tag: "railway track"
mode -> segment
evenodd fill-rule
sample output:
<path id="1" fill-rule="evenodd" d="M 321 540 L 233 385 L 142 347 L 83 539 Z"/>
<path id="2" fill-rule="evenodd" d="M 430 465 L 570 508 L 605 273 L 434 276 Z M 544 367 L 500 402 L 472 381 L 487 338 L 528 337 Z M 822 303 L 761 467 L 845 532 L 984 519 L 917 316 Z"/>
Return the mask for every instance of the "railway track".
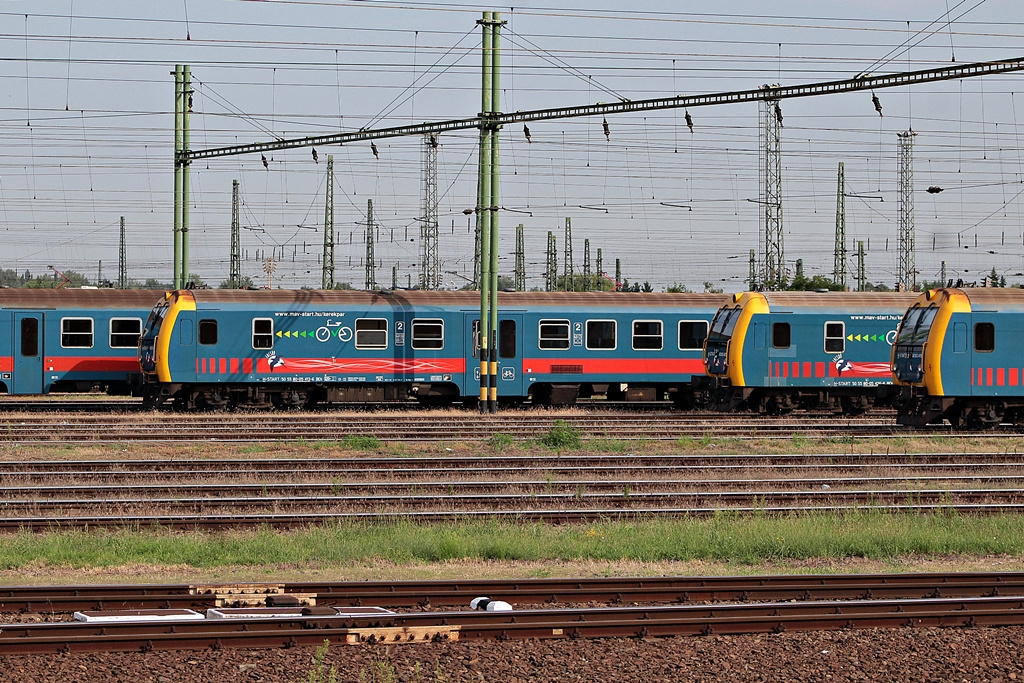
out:
<path id="1" fill-rule="evenodd" d="M 705 516 L 723 512 L 788 514 L 795 512 L 850 510 L 1016 512 L 1024 505 L 1024 461 L 1014 455 L 1000 453 L 852 454 L 449 456 L 323 458 L 159 459 L 0 462 L 0 528 L 41 530 L 87 526 L 201 528 L 264 525 L 285 528 L 341 521 L 389 521 L 400 518 L 428 521 L 493 517 L 563 522 L 653 516 Z"/>
<path id="2" fill-rule="evenodd" d="M 4 624 L 0 631 L 0 654 L 63 653 L 78 651 L 139 651 L 241 647 L 287 647 L 320 645 L 325 640 L 355 644 L 480 639 L 559 638 L 645 637 L 874 628 L 1016 626 L 1024 624 L 1024 588 L 1020 574 L 923 575 L 903 575 L 597 580 L 536 580 L 414 584 L 292 585 L 293 591 L 281 591 L 279 587 L 219 587 L 228 599 L 266 594 L 267 609 L 220 610 L 234 618 L 205 618 L 196 610 L 211 609 L 217 598 L 217 587 L 159 586 L 149 587 L 79 587 L 77 591 L 29 587 L 0 600 L 7 610 L 17 602 L 30 609 L 58 609 L 93 601 L 89 621 Z M 514 611 L 498 612 L 434 609 L 457 605 L 484 593 L 512 604 Z M 127 606 L 151 604 L 154 600 L 172 604 L 191 599 L 189 608 Z M 377 609 L 384 604 L 413 611 L 384 613 Z M 562 603 L 568 606 L 536 608 L 541 603 Z M 600 607 L 578 605 L 586 601 L 607 603 Z M 187 620 L 180 612 L 184 609 L 194 610 Z M 369 600 L 379 604 L 352 606 Z M 174 610 L 177 618 L 159 610 Z M 144 615 L 125 610 L 148 610 Z"/>
<path id="3" fill-rule="evenodd" d="M 912 433 L 949 433 L 942 426 L 919 431 L 896 425 L 893 413 L 853 418 L 810 414 L 784 418 L 680 412 L 630 413 L 607 411 L 575 414 L 525 411 L 509 411 L 490 416 L 463 411 L 424 413 L 218 413 L 185 415 L 171 412 L 107 413 L 40 413 L 0 414 L 0 443 L 44 444 L 56 442 L 195 441 L 242 442 L 334 441 L 349 436 L 370 436 L 391 442 L 423 442 L 451 440 L 480 441 L 502 433 L 519 440 L 536 438 L 561 424 L 573 427 L 583 439 L 672 440 L 682 437 L 698 438 L 710 434 L 720 438 L 789 438 L 796 434 L 845 437 L 882 437 Z"/>

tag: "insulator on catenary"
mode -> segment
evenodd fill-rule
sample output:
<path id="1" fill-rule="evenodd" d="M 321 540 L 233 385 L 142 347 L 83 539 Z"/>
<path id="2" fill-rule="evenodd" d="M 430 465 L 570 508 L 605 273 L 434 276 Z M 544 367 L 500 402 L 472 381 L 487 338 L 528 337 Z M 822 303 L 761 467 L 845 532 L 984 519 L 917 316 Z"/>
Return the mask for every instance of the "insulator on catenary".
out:
<path id="1" fill-rule="evenodd" d="M 378 149 L 375 144 L 375 143 L 371 142 L 371 150 L 374 156 L 374 157 L 379 159 L 379 154 Z"/>
<path id="2" fill-rule="evenodd" d="M 782 113 L 781 108 L 777 101 L 774 105 L 774 112 L 778 122 L 782 127 L 783 121 L 783 117 Z"/>
<path id="3" fill-rule="evenodd" d="M 688 111 L 685 111 L 685 121 L 691 133 L 693 133 L 693 122 L 691 116 Z"/>
<path id="4" fill-rule="evenodd" d="M 314 161 L 314 162 L 318 163 L 318 156 L 317 152 L 314 147 L 313 149 L 312 147 L 312 157 Z"/>
<path id="5" fill-rule="evenodd" d="M 882 110 L 882 106 L 876 94 L 872 94 L 872 102 L 876 111 L 879 113 L 880 117 L 883 117 Z"/>
<path id="6" fill-rule="evenodd" d="M 606 119 L 602 120 L 603 131 L 605 135 L 607 140 L 610 141 L 610 132 L 609 125 Z"/>
<path id="7" fill-rule="evenodd" d="M 269 170 L 269 163 L 265 155 L 261 154 L 261 159 L 265 169 Z"/>
<path id="8" fill-rule="evenodd" d="M 524 124 L 523 131 L 525 137 L 528 143 L 532 143 L 530 130 L 527 125 Z"/>

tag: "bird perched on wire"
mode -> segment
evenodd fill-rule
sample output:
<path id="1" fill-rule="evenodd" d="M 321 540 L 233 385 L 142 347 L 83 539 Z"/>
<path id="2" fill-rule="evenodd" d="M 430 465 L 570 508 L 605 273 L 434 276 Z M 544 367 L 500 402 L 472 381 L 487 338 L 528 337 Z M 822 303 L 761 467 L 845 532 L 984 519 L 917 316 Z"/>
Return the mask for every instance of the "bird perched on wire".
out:
<path id="1" fill-rule="evenodd" d="M 780 126 L 784 125 L 783 124 L 783 117 L 782 113 L 781 108 L 778 102 L 775 102 L 774 107 L 774 112 L 777 120 Z"/>
<path id="2" fill-rule="evenodd" d="M 261 154 L 262 165 L 263 164 L 265 168 L 265 169 L 269 170 L 269 163 L 265 155 Z"/>
<path id="3" fill-rule="evenodd" d="M 379 154 L 378 149 L 375 144 L 371 140 L 371 150 L 374 156 L 374 157 L 379 159 Z"/>
<path id="4" fill-rule="evenodd" d="M 532 143 L 530 130 L 527 125 L 524 124 L 523 128 L 523 132 L 526 139 L 528 143 Z"/>
<path id="5" fill-rule="evenodd" d="M 318 163 L 318 156 L 317 152 L 314 147 L 313 149 L 312 147 L 312 157 L 314 161 L 314 162 Z"/>
<path id="6" fill-rule="evenodd" d="M 604 133 L 606 137 L 606 140 L 610 141 L 610 132 L 609 125 L 606 119 L 607 118 L 603 118 L 602 124 Z"/>
<path id="7" fill-rule="evenodd" d="M 872 92 L 872 101 L 875 109 L 879 114 L 880 118 L 883 116 L 882 111 L 882 106 L 877 96 Z"/>
<path id="8" fill-rule="evenodd" d="M 693 132 L 693 122 L 691 116 L 688 111 L 685 111 L 685 121 L 692 135 Z"/>

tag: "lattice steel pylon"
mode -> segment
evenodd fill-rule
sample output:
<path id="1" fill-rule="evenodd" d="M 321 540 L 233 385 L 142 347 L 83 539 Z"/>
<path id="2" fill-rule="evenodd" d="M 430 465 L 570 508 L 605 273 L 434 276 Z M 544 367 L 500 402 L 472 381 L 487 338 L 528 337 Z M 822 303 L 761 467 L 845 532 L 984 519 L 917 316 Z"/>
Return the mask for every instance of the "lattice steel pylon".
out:
<path id="1" fill-rule="evenodd" d="M 437 157 L 438 140 L 435 134 L 424 135 L 422 171 L 424 184 L 421 231 L 421 264 L 420 285 L 421 289 L 432 290 L 438 289 L 441 280 L 439 263 L 438 238 Z"/>
<path id="2" fill-rule="evenodd" d="M 553 232 L 549 230 L 547 241 L 547 259 L 545 276 L 546 278 L 546 291 L 557 291 L 557 248 L 556 239 Z"/>
<path id="3" fill-rule="evenodd" d="M 373 214 L 373 206 L 372 199 L 367 199 L 367 224 L 365 240 L 365 289 L 368 290 L 376 289 L 375 270 L 374 237 L 375 228 Z"/>
<path id="4" fill-rule="evenodd" d="M 565 222 L 564 247 L 563 281 L 563 289 L 566 291 L 575 291 L 573 253 L 573 246 L 571 222 L 571 218 L 566 217 Z"/>
<path id="5" fill-rule="evenodd" d="M 913 139 L 916 134 L 911 129 L 898 134 L 898 172 L 899 190 L 898 253 L 897 286 L 905 290 L 916 290 L 915 245 L 913 183 Z"/>
<path id="6" fill-rule="evenodd" d="M 591 272 L 590 249 L 590 243 L 589 239 L 585 239 L 584 244 L 583 277 L 583 291 L 591 291 L 592 287 Z"/>
<path id="7" fill-rule="evenodd" d="M 119 257 L 118 289 L 126 290 L 128 285 L 127 270 L 126 245 L 125 236 L 125 220 L 123 216 L 120 219 L 120 234 Z"/>
<path id="8" fill-rule="evenodd" d="M 835 236 L 833 281 L 845 288 L 847 283 L 847 258 L 846 235 L 845 191 L 844 168 L 844 162 L 838 162 L 838 180 Z"/>
<path id="9" fill-rule="evenodd" d="M 786 280 L 783 235 L 782 188 L 781 161 L 781 137 L 782 119 L 779 101 L 769 99 L 760 102 L 760 201 L 763 214 L 763 270 L 761 279 L 765 290 L 776 290 L 785 288 Z"/>
<path id="10" fill-rule="evenodd" d="M 335 289 L 335 248 L 333 195 L 334 182 L 333 155 L 328 155 L 325 200 L 324 238 L 322 260 L 322 289 Z"/>
<path id="11" fill-rule="evenodd" d="M 515 291 L 525 291 L 526 287 L 525 258 L 524 226 L 521 222 L 516 229 L 515 273 Z"/>

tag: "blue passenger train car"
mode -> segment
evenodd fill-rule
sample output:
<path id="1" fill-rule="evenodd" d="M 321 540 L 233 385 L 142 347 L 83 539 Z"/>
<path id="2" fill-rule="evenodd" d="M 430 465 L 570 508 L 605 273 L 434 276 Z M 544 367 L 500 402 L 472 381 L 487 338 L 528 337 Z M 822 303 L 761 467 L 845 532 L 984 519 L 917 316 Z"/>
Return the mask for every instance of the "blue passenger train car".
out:
<path id="1" fill-rule="evenodd" d="M 777 415 L 798 408 L 831 410 L 847 414 L 861 412 L 891 398 L 892 376 L 889 364 L 889 352 L 896 335 L 895 327 L 916 294 L 904 293 L 795 292 L 754 292 L 737 294 L 716 313 L 705 347 L 704 357 L 708 374 L 703 394 L 708 405 L 717 410 L 746 410 Z"/>
<path id="2" fill-rule="evenodd" d="M 428 405 L 475 402 L 479 394 L 479 294 L 474 292 L 431 291 L 258 291 L 182 290 L 168 293 L 149 316 L 140 346 L 140 359 L 147 386 L 147 403 L 154 406 L 169 398 L 184 408 L 246 405 L 311 406 L 320 403 L 372 403 L 415 400 Z M 497 338 L 499 400 L 512 405 L 526 400 L 545 405 L 571 404 L 579 397 L 605 396 L 624 400 L 672 400 L 684 405 L 690 401 L 690 380 L 704 372 L 701 352 L 708 325 L 724 296 L 691 294 L 553 293 L 501 293 Z"/>
<path id="3" fill-rule="evenodd" d="M 1024 423 L 1024 361 L 1019 345 L 1024 337 L 1024 290 L 1013 288 L 941 288 L 922 293 L 906 312 L 900 326 L 897 341 L 892 350 L 892 368 L 901 392 L 897 402 L 900 423 L 921 425 L 948 420 L 955 428 L 982 428 L 1003 422 Z"/>
<path id="4" fill-rule="evenodd" d="M 93 390 L 98 389 L 118 394 L 126 394 L 139 385 L 140 376 L 137 349 L 144 321 L 155 303 L 162 297 L 162 292 L 139 290 L 85 289 L 40 290 L 36 289 L 0 289 L 0 394 L 30 395 Z"/>

